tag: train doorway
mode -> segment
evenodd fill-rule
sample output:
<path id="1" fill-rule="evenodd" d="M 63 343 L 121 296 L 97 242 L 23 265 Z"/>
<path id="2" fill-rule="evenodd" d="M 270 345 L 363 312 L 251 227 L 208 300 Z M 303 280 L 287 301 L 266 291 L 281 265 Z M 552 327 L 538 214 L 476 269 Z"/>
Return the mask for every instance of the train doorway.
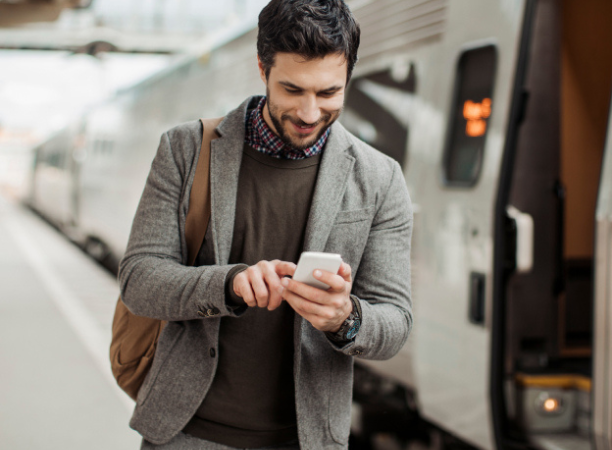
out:
<path id="1" fill-rule="evenodd" d="M 612 355 L 610 351 L 610 331 L 612 327 L 612 290 L 609 283 L 612 277 L 612 105 L 612 99 L 608 125 L 607 136 L 598 197 L 596 215 L 594 304 L 593 308 L 595 318 L 594 322 L 593 363 L 593 396 L 592 432 L 595 450 L 610 450 L 612 446 L 612 402 L 609 397 L 612 392 Z"/>
<path id="2" fill-rule="evenodd" d="M 507 152 L 513 153 L 502 168 L 509 178 L 502 179 L 498 201 L 497 256 L 497 278 L 495 324 L 498 333 L 493 352 L 499 352 L 492 365 L 492 393 L 498 443 L 505 447 L 510 441 L 541 449 L 590 449 L 593 429 L 594 301 L 596 237 L 596 209 L 608 122 L 612 80 L 612 4 L 606 0 L 584 2 L 541 0 L 532 3 L 530 38 L 525 39 L 527 55 L 523 81 L 518 80 L 514 121 L 510 123 Z"/>

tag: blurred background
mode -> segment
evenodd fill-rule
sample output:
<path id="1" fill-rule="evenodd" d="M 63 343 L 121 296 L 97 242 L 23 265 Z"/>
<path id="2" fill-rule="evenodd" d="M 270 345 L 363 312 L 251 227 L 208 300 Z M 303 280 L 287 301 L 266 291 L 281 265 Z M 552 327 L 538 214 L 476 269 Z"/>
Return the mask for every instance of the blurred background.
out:
<path id="1" fill-rule="evenodd" d="M 135 84 L 172 63 L 180 55 L 217 35 L 253 22 L 266 0 L 230 0 L 221 2 L 192 0 L 170 1 L 128 1 L 108 0 L 89 2 L 67 1 L 27 1 L 0 1 L 0 148 L 2 152 L 0 182 L 5 190 L 22 190 L 24 164 L 28 164 L 27 151 L 79 117 L 92 107 L 111 97 L 120 90 Z"/>
<path id="2" fill-rule="evenodd" d="M 33 172 L 42 144 L 57 141 L 55 151 L 64 151 L 75 142 L 68 130 L 118 94 L 157 74 L 191 53 L 210 47 L 211 42 L 245 27 L 252 27 L 265 0 L 171 0 L 134 1 L 116 0 L 85 1 L 61 0 L 37 1 L 0 1 L 0 224 L 0 257 L 2 272 L 0 279 L 0 449 L 132 449 L 140 447 L 140 436 L 127 426 L 134 403 L 114 385 L 108 362 L 111 320 L 118 291 L 114 272 L 101 266 L 78 246 L 71 245 L 65 229 L 60 233 L 52 213 L 44 219 L 30 208 L 21 208 L 31 193 Z M 57 178 L 61 162 L 51 154 L 47 168 L 55 188 L 44 187 L 53 212 L 68 186 Z M 90 241 L 90 249 L 104 260 L 105 250 Z M 53 265 L 58 271 L 46 272 Z"/>
<path id="3" fill-rule="evenodd" d="M 367 361 L 356 357 L 350 450 L 612 450 L 612 125 L 610 112 L 612 85 L 612 2 L 608 0 L 346 0 L 362 28 L 358 62 L 347 90 L 340 122 L 357 137 L 397 161 L 402 168 L 414 210 L 411 268 L 414 327 L 405 346 L 390 361 Z M 108 355 L 114 307 L 119 291 L 115 275 L 161 133 L 185 121 L 224 116 L 251 95 L 265 93 L 256 65 L 257 15 L 268 0 L 0 0 L 0 449 L 138 449 L 141 437 L 127 426 L 135 403 L 115 386 Z"/>

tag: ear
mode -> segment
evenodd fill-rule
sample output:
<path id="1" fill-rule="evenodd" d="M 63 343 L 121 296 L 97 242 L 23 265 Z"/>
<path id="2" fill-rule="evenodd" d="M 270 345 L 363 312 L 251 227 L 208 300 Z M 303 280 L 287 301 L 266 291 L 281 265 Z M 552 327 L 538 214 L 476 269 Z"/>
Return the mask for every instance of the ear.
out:
<path id="1" fill-rule="evenodd" d="M 257 55 L 258 66 L 260 74 L 260 76 L 265 85 L 267 86 L 267 79 L 264 67 L 260 59 L 259 55 Z"/>

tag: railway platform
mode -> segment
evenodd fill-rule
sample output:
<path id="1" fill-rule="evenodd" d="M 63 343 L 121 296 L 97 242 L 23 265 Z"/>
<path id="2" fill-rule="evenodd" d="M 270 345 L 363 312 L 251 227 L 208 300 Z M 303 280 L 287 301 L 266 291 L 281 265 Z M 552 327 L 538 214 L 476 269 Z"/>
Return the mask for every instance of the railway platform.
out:
<path id="1" fill-rule="evenodd" d="M 90 449 L 139 449 L 140 437 L 128 424 L 134 402 L 116 386 L 110 370 L 108 351 L 111 334 L 111 324 L 118 288 L 115 278 L 89 258 L 63 236 L 32 212 L 18 203 L 0 194 L 0 448 L 15 450 L 45 449 L 49 450 Z"/>

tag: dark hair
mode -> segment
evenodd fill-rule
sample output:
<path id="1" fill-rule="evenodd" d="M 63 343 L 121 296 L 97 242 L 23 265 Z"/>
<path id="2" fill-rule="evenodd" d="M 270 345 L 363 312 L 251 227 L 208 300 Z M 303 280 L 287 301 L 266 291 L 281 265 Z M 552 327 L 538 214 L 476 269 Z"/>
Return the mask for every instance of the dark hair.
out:
<path id="1" fill-rule="evenodd" d="M 257 50 L 267 78 L 275 62 L 275 55 L 280 52 L 291 53 L 296 53 L 308 60 L 325 57 L 330 54 L 344 54 L 347 62 L 347 84 L 350 79 L 354 66 L 357 61 L 357 52 L 360 41 L 360 28 L 349 9 L 343 0 L 272 0 L 261 12 L 259 16 L 259 27 L 257 41 Z"/>

